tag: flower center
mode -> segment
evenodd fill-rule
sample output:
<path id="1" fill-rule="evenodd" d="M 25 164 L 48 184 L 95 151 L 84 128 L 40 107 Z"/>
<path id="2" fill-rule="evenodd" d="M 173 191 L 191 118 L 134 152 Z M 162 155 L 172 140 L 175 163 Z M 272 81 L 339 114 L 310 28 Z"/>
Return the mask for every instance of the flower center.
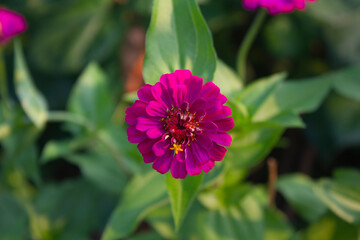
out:
<path id="1" fill-rule="evenodd" d="M 190 145 L 191 141 L 195 140 L 196 135 L 202 133 L 202 129 L 199 128 L 199 124 L 200 120 L 196 117 L 196 113 L 191 113 L 187 111 L 183 110 L 179 108 L 173 108 L 168 110 L 168 116 L 162 119 L 163 125 L 171 138 L 172 147 L 170 149 L 175 151 L 175 154 L 178 154 L 179 151 L 184 151 L 181 148 L 182 145 Z"/>

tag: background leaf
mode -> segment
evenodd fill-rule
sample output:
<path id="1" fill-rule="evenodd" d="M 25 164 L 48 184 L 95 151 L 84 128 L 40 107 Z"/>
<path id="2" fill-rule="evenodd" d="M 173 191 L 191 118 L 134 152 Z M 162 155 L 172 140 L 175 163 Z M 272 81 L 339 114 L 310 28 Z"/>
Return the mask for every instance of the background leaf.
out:
<path id="1" fill-rule="evenodd" d="M 173 72 L 178 69 L 187 69 L 191 70 L 193 74 L 203 78 L 205 82 L 212 81 L 215 70 L 216 62 L 216 57 L 210 32 L 203 18 L 195 0 L 155 0 L 154 2 L 151 22 L 146 37 L 146 52 L 143 71 L 143 75 L 146 83 L 153 84 L 159 81 L 161 75 L 167 73 Z"/>
<path id="2" fill-rule="evenodd" d="M 289 203 L 296 211 L 296 212 L 306 220 L 310 222 L 316 221 L 323 215 L 324 215 L 327 209 L 326 205 L 320 200 L 313 190 L 314 184 L 309 177 L 299 174 L 291 174 L 293 175 L 280 176 L 277 182 L 277 188 L 284 196 Z"/>
<path id="3" fill-rule="evenodd" d="M 349 223 L 359 225 L 360 221 L 360 190 L 344 184 L 324 179 L 317 184 L 315 188 L 315 192 L 324 203 L 337 215 L 341 218 Z"/>
<path id="4" fill-rule="evenodd" d="M 173 178 L 169 172 L 166 178 L 166 183 L 170 199 L 172 211 L 174 219 L 175 225 L 176 230 L 178 230 L 188 210 L 191 205 L 197 191 L 202 182 L 204 176 L 203 174 L 192 176 L 188 176 L 184 179 L 177 179 Z"/>
<path id="5" fill-rule="evenodd" d="M 111 96 L 108 89 L 107 80 L 106 76 L 97 64 L 91 63 L 85 70 L 79 78 L 71 93 L 68 105 L 70 111 L 79 115 L 88 121 L 94 126 L 99 127 L 103 127 L 110 120 L 114 107 Z"/>
<path id="6" fill-rule="evenodd" d="M 138 223 L 145 217 L 148 212 L 166 200 L 166 188 L 164 176 L 156 172 L 152 171 L 145 175 L 137 175 L 127 186 L 124 193 L 122 201 L 119 204 L 114 211 L 105 229 L 101 239 L 104 240 L 111 240 L 126 237 L 133 231 L 134 231 Z"/>
<path id="7" fill-rule="evenodd" d="M 20 42 L 16 41 L 15 44 L 15 70 L 14 74 L 15 78 L 15 87 L 17 95 L 24 110 L 33 123 L 39 128 L 43 127 L 47 120 L 47 111 L 48 107 L 46 101 L 40 92 L 36 88 L 30 75 L 23 55 L 21 47 Z"/>

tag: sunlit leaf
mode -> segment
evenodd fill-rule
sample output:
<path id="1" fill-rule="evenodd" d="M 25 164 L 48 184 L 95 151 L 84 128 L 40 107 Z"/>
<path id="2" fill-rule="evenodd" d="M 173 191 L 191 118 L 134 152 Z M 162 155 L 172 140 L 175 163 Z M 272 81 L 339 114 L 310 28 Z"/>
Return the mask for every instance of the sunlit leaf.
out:
<path id="1" fill-rule="evenodd" d="M 178 230 L 188 210 L 191 205 L 197 191 L 202 182 L 204 176 L 202 173 L 201 175 L 189 176 L 184 179 L 176 179 L 172 177 L 170 173 L 167 174 L 166 182 L 171 204 L 175 225 L 176 230 L 177 228 Z"/>
<path id="2" fill-rule="evenodd" d="M 16 41 L 15 44 L 15 69 L 14 73 L 15 83 L 15 88 L 17 95 L 24 110 L 33 123 L 39 128 L 43 127 L 47 120 L 47 111 L 48 107 L 45 99 L 35 86 L 29 72 L 23 55 L 21 47 L 20 42 Z"/>
<path id="3" fill-rule="evenodd" d="M 347 222 L 353 224 L 360 224 L 360 189 L 349 186 L 342 183 L 337 182 L 324 179 L 317 184 L 315 188 L 315 192 L 324 203 L 330 209 L 338 216 Z"/>
<path id="4" fill-rule="evenodd" d="M 153 84 L 159 81 L 161 75 L 167 73 L 173 72 L 177 69 L 187 69 L 191 70 L 193 74 L 203 78 L 205 82 L 212 81 L 215 70 L 216 62 L 216 57 L 210 32 L 203 18 L 195 0 L 154 0 L 151 22 L 146 37 L 146 53 L 143 72 L 146 83 Z"/>
<path id="5" fill-rule="evenodd" d="M 313 190 L 314 184 L 309 177 L 299 174 L 293 174 L 291 175 L 280 176 L 277 182 L 277 188 L 283 195 L 289 203 L 296 211 L 298 214 L 308 221 L 311 222 L 318 220 L 326 211 L 327 209 L 326 205 L 320 200 Z"/>
<path id="6" fill-rule="evenodd" d="M 359 239 L 360 236 L 356 227 L 338 218 L 332 214 L 328 214 L 323 217 L 318 221 L 308 227 L 305 232 L 303 240 L 354 240 Z"/>
<path id="7" fill-rule="evenodd" d="M 222 94 L 229 95 L 233 93 L 237 92 L 241 90 L 243 86 L 243 82 L 242 81 L 236 74 L 233 70 L 222 61 L 218 58 L 216 65 L 216 69 L 213 82 L 220 88 Z"/>

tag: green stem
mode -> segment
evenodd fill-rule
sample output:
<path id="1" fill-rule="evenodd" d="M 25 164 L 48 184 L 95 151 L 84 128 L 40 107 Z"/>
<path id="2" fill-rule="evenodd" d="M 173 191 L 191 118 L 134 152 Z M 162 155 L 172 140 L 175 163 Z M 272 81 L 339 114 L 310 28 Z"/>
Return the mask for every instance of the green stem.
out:
<path id="1" fill-rule="evenodd" d="M 246 81 L 246 60 L 250 49 L 255 39 L 258 34 L 261 27 L 267 15 L 267 13 L 265 9 L 261 9 L 257 14 L 241 45 L 237 55 L 237 70 L 239 75 L 241 79 L 245 84 Z"/>
<path id="2" fill-rule="evenodd" d="M 3 49 L 0 48 L 0 89 L 1 101 L 2 109 L 4 116 L 5 120 L 8 116 L 9 108 L 8 99 L 9 101 L 8 94 L 7 80 L 6 73 L 6 69 L 4 55 Z"/>
<path id="3" fill-rule="evenodd" d="M 90 131 L 93 127 L 85 119 L 75 114 L 69 113 L 70 112 L 58 111 L 50 111 L 47 116 L 47 120 L 51 122 L 71 122 L 76 124 L 81 125 L 89 129 Z"/>

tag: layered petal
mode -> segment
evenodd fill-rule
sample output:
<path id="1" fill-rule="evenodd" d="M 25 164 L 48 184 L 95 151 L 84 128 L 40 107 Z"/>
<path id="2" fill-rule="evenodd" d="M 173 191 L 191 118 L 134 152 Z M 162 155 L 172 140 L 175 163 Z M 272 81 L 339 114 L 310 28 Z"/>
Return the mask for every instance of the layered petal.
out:
<path id="1" fill-rule="evenodd" d="M 130 107 L 126 109 L 125 121 L 130 125 L 127 130 L 129 141 L 133 143 L 138 143 L 138 148 L 143 158 L 145 163 L 152 163 L 153 168 L 163 175 L 170 170 L 173 178 L 184 178 L 188 175 L 198 175 L 203 171 L 208 173 L 214 166 L 216 161 L 222 161 L 227 151 L 225 147 L 231 144 L 231 136 L 226 132 L 234 128 L 234 122 L 231 116 L 231 109 L 224 105 L 228 98 L 220 93 L 220 89 L 212 82 L 203 84 L 203 79 L 192 75 L 189 70 L 178 70 L 172 73 L 162 75 L 159 82 L 152 86 L 146 85 L 138 91 L 139 99 Z"/>

